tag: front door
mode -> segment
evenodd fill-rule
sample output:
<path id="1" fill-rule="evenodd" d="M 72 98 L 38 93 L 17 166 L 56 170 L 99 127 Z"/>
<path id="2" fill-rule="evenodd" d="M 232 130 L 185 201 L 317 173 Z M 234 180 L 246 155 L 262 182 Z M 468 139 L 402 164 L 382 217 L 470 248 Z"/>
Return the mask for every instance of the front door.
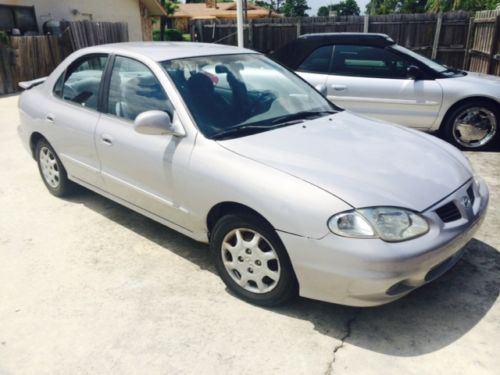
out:
<path id="1" fill-rule="evenodd" d="M 157 216 L 178 225 L 185 220 L 186 213 L 175 204 L 175 170 L 187 164 L 192 144 L 188 138 L 181 138 L 170 135 L 146 135 L 137 133 L 134 129 L 133 122 L 139 113 L 150 110 L 159 110 L 167 112 L 175 121 L 179 121 L 168 98 L 159 81 L 146 65 L 130 58 L 117 56 L 113 65 L 105 108 L 98 124 L 95 139 L 102 166 L 102 174 L 107 192 Z"/>
<path id="2" fill-rule="evenodd" d="M 407 68 L 412 62 L 383 47 L 347 45 L 336 45 L 333 52 L 333 58 L 331 73 L 326 82 L 328 98 L 339 106 L 367 116 L 415 128 L 426 129 L 430 128 L 437 118 L 442 100 L 442 88 L 435 80 L 414 80 L 407 77 Z"/>

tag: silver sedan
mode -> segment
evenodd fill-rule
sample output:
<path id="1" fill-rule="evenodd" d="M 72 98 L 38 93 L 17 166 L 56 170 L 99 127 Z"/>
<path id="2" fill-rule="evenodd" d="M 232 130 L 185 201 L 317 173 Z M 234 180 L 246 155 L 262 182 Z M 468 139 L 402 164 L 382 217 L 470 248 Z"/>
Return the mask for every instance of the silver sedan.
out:
<path id="1" fill-rule="evenodd" d="M 388 303 L 433 280 L 453 266 L 485 216 L 489 193 L 486 183 L 473 172 L 463 153 L 441 140 L 416 131 L 368 120 L 334 106 L 295 74 L 255 52 L 227 46 L 178 43 L 127 43 L 82 49 L 69 56 L 49 77 L 22 83 L 25 90 L 19 100 L 20 120 L 19 135 L 36 162 L 48 191 L 58 197 L 73 193 L 76 185 L 84 186 L 198 241 L 209 243 L 219 276 L 235 294 L 252 303 L 269 306 L 283 303 L 298 294 L 306 297 L 348 305 L 367 306 Z"/>
<path id="2" fill-rule="evenodd" d="M 274 54 L 273 58 L 298 73 L 310 83 L 316 86 L 335 104 L 363 115 L 429 132 L 434 132 L 459 148 L 478 150 L 500 146 L 500 77 L 463 71 L 443 66 L 421 55 L 396 44 L 386 34 L 360 33 L 323 33 L 303 35 Z"/>

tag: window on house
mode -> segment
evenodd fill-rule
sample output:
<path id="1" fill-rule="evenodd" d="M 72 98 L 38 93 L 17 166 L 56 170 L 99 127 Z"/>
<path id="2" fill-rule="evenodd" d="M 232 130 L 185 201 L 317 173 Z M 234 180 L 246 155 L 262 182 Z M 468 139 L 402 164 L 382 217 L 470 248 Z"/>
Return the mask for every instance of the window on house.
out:
<path id="1" fill-rule="evenodd" d="M 11 35 L 12 29 L 16 28 L 20 30 L 23 35 L 27 32 L 38 32 L 38 28 L 35 13 L 34 6 L 15 6 L 5 5 L 1 4 L 0 7 L 0 31 L 4 31 Z"/>

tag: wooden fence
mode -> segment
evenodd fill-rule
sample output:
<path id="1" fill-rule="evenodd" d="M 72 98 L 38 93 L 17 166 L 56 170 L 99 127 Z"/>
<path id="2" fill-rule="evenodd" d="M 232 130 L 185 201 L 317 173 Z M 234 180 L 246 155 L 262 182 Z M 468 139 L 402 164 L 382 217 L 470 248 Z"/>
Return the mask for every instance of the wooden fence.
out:
<path id="1" fill-rule="evenodd" d="M 128 41 L 128 31 L 126 23 L 95 22 L 85 21 L 63 23 L 65 30 L 61 37 L 51 36 L 28 36 L 10 37 L 10 46 L 0 45 L 0 94 L 7 94 L 19 91 L 18 82 L 46 76 L 66 57 L 75 50 L 85 47 L 99 44 Z"/>
<path id="2" fill-rule="evenodd" d="M 489 74 L 500 75 L 500 11 L 485 11 L 476 13 L 475 18 L 471 20 L 470 26 L 471 30 L 471 39 L 469 42 L 470 47 L 466 59 L 466 65 L 469 70 Z"/>
<path id="3" fill-rule="evenodd" d="M 482 20 L 479 13 L 477 18 L 472 18 L 473 14 L 465 12 L 450 12 L 434 14 L 408 14 L 369 16 L 351 16 L 259 19 L 250 22 L 245 28 L 245 46 L 267 54 L 274 51 L 303 34 L 322 32 L 367 32 L 384 33 L 390 36 L 395 42 L 423 55 L 434 59 L 446 65 L 459 68 L 469 68 L 468 61 L 475 62 L 474 56 L 483 53 L 489 54 L 491 62 L 491 55 L 489 47 L 492 42 L 498 47 L 498 40 L 499 28 L 492 25 L 493 16 L 489 16 Z M 192 37 L 202 42 L 213 42 L 236 45 L 236 26 L 234 21 L 211 21 L 193 21 L 190 26 Z M 477 48 L 478 53 L 467 51 L 471 40 L 486 44 L 482 49 Z M 471 69 L 482 71 L 479 66 L 470 65 Z M 500 69 L 496 63 L 496 68 L 491 70 L 494 75 Z M 487 26 L 488 30 L 483 30 Z"/>

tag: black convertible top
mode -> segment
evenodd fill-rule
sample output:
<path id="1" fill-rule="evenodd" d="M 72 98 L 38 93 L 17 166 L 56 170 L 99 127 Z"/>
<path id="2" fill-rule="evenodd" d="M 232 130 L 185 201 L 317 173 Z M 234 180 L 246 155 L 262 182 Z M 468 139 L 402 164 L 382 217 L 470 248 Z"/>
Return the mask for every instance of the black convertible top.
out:
<path id="1" fill-rule="evenodd" d="M 366 45 L 383 47 L 396 44 L 387 34 L 367 33 L 354 33 L 323 33 L 305 34 L 296 39 L 275 52 L 269 57 L 295 71 L 309 53 L 324 45 L 335 44 Z"/>

